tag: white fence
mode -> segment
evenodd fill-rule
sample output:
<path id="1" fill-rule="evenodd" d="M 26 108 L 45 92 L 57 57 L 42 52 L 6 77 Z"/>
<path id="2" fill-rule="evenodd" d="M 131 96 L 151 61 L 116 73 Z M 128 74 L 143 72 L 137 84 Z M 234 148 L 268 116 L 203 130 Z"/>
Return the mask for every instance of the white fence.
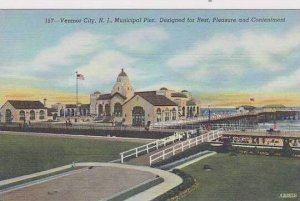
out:
<path id="1" fill-rule="evenodd" d="M 208 142 L 218 138 L 223 135 L 223 129 L 219 129 L 217 130 L 211 131 L 207 133 L 203 134 L 199 136 L 182 142 L 171 147 L 165 149 L 156 153 L 151 155 L 149 158 L 150 162 L 150 166 L 154 163 L 159 161 L 164 160 L 174 155 L 190 148 L 204 142 Z"/>
<path id="2" fill-rule="evenodd" d="M 142 154 L 148 153 L 152 151 L 156 150 L 164 146 L 174 143 L 175 141 L 179 141 L 187 135 L 188 137 L 190 133 L 191 134 L 195 134 L 196 132 L 196 130 L 188 130 L 190 131 L 182 132 L 175 132 L 174 135 L 169 136 L 155 141 L 138 147 L 128 150 L 124 152 L 120 153 L 121 159 L 121 163 L 124 163 L 124 159 L 131 157 L 137 157 Z"/>

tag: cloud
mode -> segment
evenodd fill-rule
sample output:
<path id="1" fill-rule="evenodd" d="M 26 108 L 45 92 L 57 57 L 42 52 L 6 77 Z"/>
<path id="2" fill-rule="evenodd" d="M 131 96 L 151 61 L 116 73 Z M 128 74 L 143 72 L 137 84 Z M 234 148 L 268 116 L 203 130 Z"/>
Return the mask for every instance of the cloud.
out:
<path id="1" fill-rule="evenodd" d="M 181 91 L 185 89 L 186 90 L 190 90 L 190 87 L 178 84 L 179 83 L 169 82 L 162 82 L 154 84 L 153 84 L 143 87 L 139 88 L 138 91 L 141 91 L 158 90 L 163 87 L 165 87 L 170 90 Z"/>
<path id="2" fill-rule="evenodd" d="M 101 84 L 111 84 L 115 82 L 117 77 L 121 71 L 122 67 L 129 77 L 131 81 L 143 79 L 147 77 L 146 72 L 137 65 L 138 60 L 123 53 L 119 51 L 113 50 L 105 51 L 97 53 L 87 64 L 78 67 L 79 72 L 85 75 L 87 81 L 81 82 L 91 87 L 95 87 Z M 73 78 L 70 78 L 69 84 L 71 85 L 74 83 Z"/>
<path id="3" fill-rule="evenodd" d="M 59 44 L 45 49 L 38 54 L 33 61 L 32 64 L 36 70 L 46 71 L 54 68 L 58 68 L 61 66 L 70 65 L 74 63 L 77 59 L 93 52 L 101 45 L 101 41 L 108 39 L 103 36 L 84 31 L 80 31 L 71 34 L 71 35 L 66 36 L 60 40 Z"/>
<path id="4" fill-rule="evenodd" d="M 116 76 L 120 71 L 122 67 L 131 68 L 131 67 L 136 60 L 118 51 L 112 51 L 106 51 L 98 53 L 97 55 L 93 57 L 87 65 L 81 66 L 79 68 L 80 72 L 83 72 L 89 78 L 87 79 L 92 79 L 96 80 L 100 83 L 110 82 L 111 80 L 116 78 Z"/>
<path id="5" fill-rule="evenodd" d="M 169 36 L 168 35 L 167 33 L 163 28 L 159 27 L 146 27 L 148 28 L 144 28 L 137 30 L 131 31 L 121 35 L 117 36 L 115 40 L 115 43 L 121 47 L 128 49 L 131 51 L 138 51 L 147 52 L 153 50 L 163 41 L 167 40 Z"/>
<path id="6" fill-rule="evenodd" d="M 281 91 L 291 90 L 298 91 L 299 93 L 300 79 L 300 68 L 298 68 L 298 69 L 289 75 L 287 76 L 279 76 L 275 78 L 275 79 L 268 83 L 266 85 L 263 89 L 266 91 L 274 91 L 272 92 Z"/>
<path id="7" fill-rule="evenodd" d="M 179 53 L 167 61 L 169 68 L 176 72 L 199 70 L 198 73 L 211 77 L 216 70 L 221 71 L 225 74 L 234 71 L 237 66 L 240 74 L 244 72 L 250 67 L 257 70 L 264 71 L 266 70 L 275 72 L 280 71 L 286 68 L 286 61 L 278 59 L 280 57 L 288 57 L 291 52 L 300 46 L 300 27 L 294 27 L 293 29 L 289 30 L 283 35 L 277 35 L 276 33 L 272 33 L 252 31 L 242 31 L 239 33 L 229 33 L 215 34 L 210 38 L 196 42 L 193 47 Z M 229 68 L 224 68 L 224 66 L 233 66 Z"/>

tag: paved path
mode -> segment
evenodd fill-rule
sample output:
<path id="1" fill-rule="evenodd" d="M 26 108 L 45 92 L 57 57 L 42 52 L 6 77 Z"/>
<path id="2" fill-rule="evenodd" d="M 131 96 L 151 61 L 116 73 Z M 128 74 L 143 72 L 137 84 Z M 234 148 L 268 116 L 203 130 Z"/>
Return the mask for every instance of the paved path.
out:
<path id="1" fill-rule="evenodd" d="M 42 179 L 35 183 L 30 183 L 22 187 L 24 188 L 12 189 L 9 191 L 0 193 L 0 198 L 6 201 L 14 200 L 23 201 L 34 201 L 38 200 L 51 201 L 79 201 L 86 200 L 95 201 L 100 199 L 105 200 L 113 195 L 118 193 L 138 184 L 155 177 L 157 175 L 164 179 L 164 182 L 159 184 L 128 199 L 130 201 L 140 200 L 145 201 L 151 200 L 182 183 L 182 179 L 178 176 L 170 172 L 143 166 L 138 166 L 110 163 L 100 163 L 95 162 L 91 163 L 76 163 L 76 166 L 81 167 L 94 167 L 91 169 L 85 168 L 73 174 L 57 176 L 58 178 L 49 179 L 49 178 Z"/>
<path id="2" fill-rule="evenodd" d="M 39 200 L 48 201 L 81 201 L 86 200 L 93 201 L 104 200 L 121 191 L 128 189 L 152 178 L 155 178 L 156 175 L 151 172 L 132 169 L 130 168 L 122 168 L 114 166 L 98 166 L 100 167 L 87 168 L 76 173 L 49 180 L 50 179 L 43 179 L 36 183 L 24 186 L 24 188 L 14 189 L 8 192 L 4 192 L 1 198 L 5 201 L 35 201 Z"/>

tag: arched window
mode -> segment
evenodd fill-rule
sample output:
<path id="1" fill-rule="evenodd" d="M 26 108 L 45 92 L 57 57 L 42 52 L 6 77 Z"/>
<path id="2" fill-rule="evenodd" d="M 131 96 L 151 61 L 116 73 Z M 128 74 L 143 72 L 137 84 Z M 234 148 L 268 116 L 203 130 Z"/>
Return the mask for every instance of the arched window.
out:
<path id="1" fill-rule="evenodd" d="M 70 109 L 67 109 L 66 116 L 70 116 Z"/>
<path id="2" fill-rule="evenodd" d="M 75 110 L 73 109 L 71 109 L 71 116 L 75 116 Z"/>
<path id="3" fill-rule="evenodd" d="M 61 117 L 64 116 L 64 109 L 60 109 L 60 115 Z"/>
<path id="4" fill-rule="evenodd" d="M 187 115 L 185 116 L 189 117 L 190 115 L 190 110 L 188 106 L 187 109 Z"/>
<path id="5" fill-rule="evenodd" d="M 13 119 L 11 110 L 7 109 L 6 108 L 5 117 L 5 121 L 8 123 L 12 122 Z"/>
<path id="6" fill-rule="evenodd" d="M 30 113 L 30 120 L 35 120 L 35 114 L 34 110 L 31 110 Z"/>
<path id="7" fill-rule="evenodd" d="M 122 105 L 119 103 L 115 103 L 114 108 L 114 115 L 117 117 L 121 117 L 122 115 Z"/>
<path id="8" fill-rule="evenodd" d="M 172 120 L 176 120 L 176 109 L 174 107 L 172 110 Z"/>
<path id="9" fill-rule="evenodd" d="M 132 125 L 135 126 L 144 126 L 145 124 L 145 112 L 143 108 L 138 106 L 137 106 L 133 108 L 132 113 Z"/>
<path id="10" fill-rule="evenodd" d="M 105 104 L 105 114 L 106 116 L 110 116 L 110 105 L 109 104 Z"/>
<path id="11" fill-rule="evenodd" d="M 102 116 L 103 114 L 103 106 L 104 105 L 100 104 L 98 106 L 98 116 Z"/>
<path id="12" fill-rule="evenodd" d="M 19 113 L 19 119 L 20 121 L 24 121 L 25 119 L 25 113 L 22 109 Z"/>
<path id="13" fill-rule="evenodd" d="M 170 119 L 170 113 L 168 107 L 165 111 L 165 121 L 169 121 Z"/>
<path id="14" fill-rule="evenodd" d="M 157 122 L 161 122 L 161 109 L 159 108 L 157 108 L 156 113 Z"/>
<path id="15" fill-rule="evenodd" d="M 40 110 L 39 115 L 39 119 L 41 120 L 45 119 L 45 111 L 44 110 Z"/>
<path id="16" fill-rule="evenodd" d="M 182 116 L 185 116 L 185 107 L 182 107 Z"/>

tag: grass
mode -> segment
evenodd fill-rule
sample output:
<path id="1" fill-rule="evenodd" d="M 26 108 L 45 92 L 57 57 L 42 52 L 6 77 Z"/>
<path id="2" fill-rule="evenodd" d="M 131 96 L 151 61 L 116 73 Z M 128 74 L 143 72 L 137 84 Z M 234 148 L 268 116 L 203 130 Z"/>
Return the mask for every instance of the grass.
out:
<path id="1" fill-rule="evenodd" d="M 267 201 L 300 200 L 300 160 L 273 156 L 273 157 L 249 155 L 243 155 L 231 156 L 228 154 L 218 154 L 202 160 L 183 169 L 186 173 L 192 175 L 196 180 L 196 189 L 181 200 L 206 201 Z M 297 198 L 284 198 L 280 197 L 280 194 L 285 195 L 289 193 L 297 193 Z M 210 165 L 213 169 L 209 171 L 202 170 L 205 164 Z"/>
<path id="2" fill-rule="evenodd" d="M 119 158 L 119 153 L 126 150 L 140 145 L 141 143 L 108 141 L 97 139 L 85 139 L 65 138 L 41 136 L 30 136 L 14 135 L 0 134 L 0 180 L 16 177 L 41 171 L 61 166 L 72 163 L 73 161 L 78 162 L 107 162 Z"/>

